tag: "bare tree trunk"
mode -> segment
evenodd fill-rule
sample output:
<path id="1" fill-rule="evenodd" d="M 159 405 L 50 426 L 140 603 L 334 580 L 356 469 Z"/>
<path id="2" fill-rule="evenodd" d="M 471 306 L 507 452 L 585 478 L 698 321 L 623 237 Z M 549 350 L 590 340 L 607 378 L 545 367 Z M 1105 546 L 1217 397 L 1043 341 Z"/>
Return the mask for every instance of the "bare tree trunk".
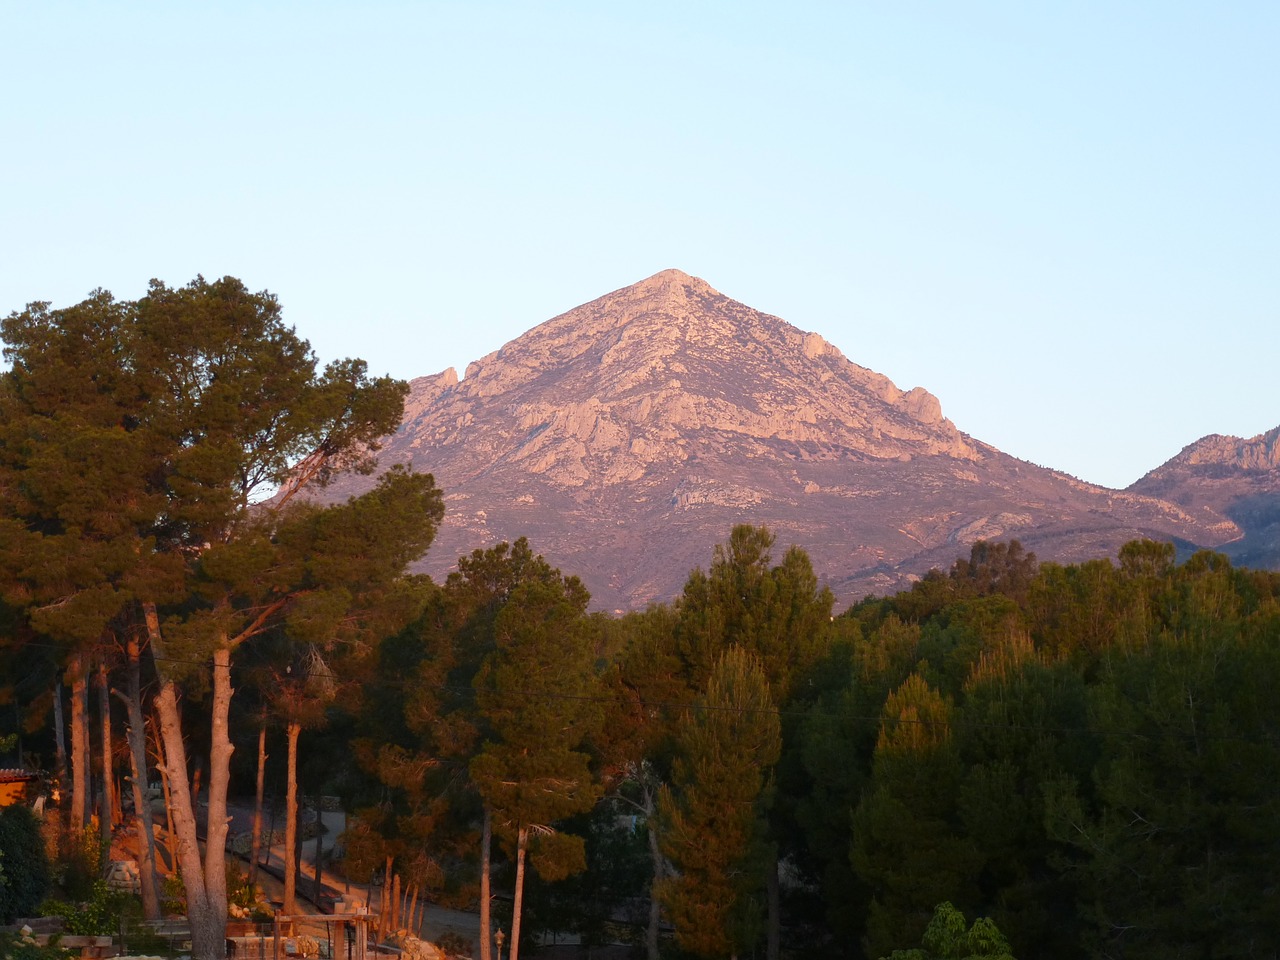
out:
<path id="1" fill-rule="evenodd" d="M 100 809 L 100 826 L 103 845 L 102 858 L 109 861 L 114 824 L 113 819 L 116 806 L 114 791 L 113 749 L 108 675 L 105 663 L 99 663 L 97 674 L 98 702 L 100 718 L 101 744 L 102 786 Z"/>
<path id="2" fill-rule="evenodd" d="M 225 868 L 225 850 L 220 842 L 225 836 L 225 820 L 218 843 L 210 836 L 206 856 L 202 859 L 197 833 L 195 806 L 187 778 L 187 758 L 182 736 L 180 707 L 175 683 L 170 676 L 164 658 L 158 618 L 153 605 L 147 603 L 144 607 L 152 652 L 160 682 L 155 701 L 168 774 L 171 819 L 177 838 L 179 867 L 186 892 L 188 919 L 192 934 L 192 955 L 197 960 L 222 960 L 225 956 L 226 904 L 225 893 L 225 872 L 221 878 L 221 897 L 217 887 L 210 891 L 204 861 L 215 861 L 220 872 Z M 215 711 L 218 703 L 218 672 L 215 667 Z"/>
<path id="3" fill-rule="evenodd" d="M 225 924 L 228 913 L 226 855 L 230 817 L 227 810 L 227 799 L 230 777 L 230 763 L 234 748 L 229 735 L 229 709 L 234 691 L 231 682 L 231 650 L 224 642 L 213 651 L 213 693 L 211 709 L 211 742 L 209 762 L 205 862 L 205 883 L 211 908 L 221 920 L 222 931 L 218 934 L 225 952 Z"/>
<path id="4" fill-rule="evenodd" d="M 88 746 L 86 704 L 86 671 L 83 657 L 77 653 L 70 659 L 66 672 L 71 691 L 71 757 L 72 791 L 70 814 L 70 827 L 77 832 L 82 831 L 89 820 L 88 791 Z"/>
<path id="5" fill-rule="evenodd" d="M 177 844 L 177 862 L 186 893 L 188 919 L 191 926 L 193 955 L 200 960 L 221 960 L 225 952 L 225 916 L 219 917 L 210 901 L 205 882 L 203 864 L 198 840 L 194 805 L 185 771 L 186 757 L 182 737 L 180 711 L 176 690 L 171 680 L 162 680 L 156 699 L 156 706 L 160 720 L 160 732 L 164 742 L 170 798 L 170 817 Z"/>
<path id="6" fill-rule="evenodd" d="M 383 883 L 380 893 L 380 904 L 377 941 L 381 943 L 388 931 L 388 925 L 390 918 L 391 885 L 393 873 L 394 857 L 387 856 L 385 862 Z"/>
<path id="7" fill-rule="evenodd" d="M 264 716 L 259 729 L 255 805 L 252 829 L 253 833 L 248 880 L 250 886 L 255 885 L 261 849 L 261 840 L 263 813 L 266 754 L 266 721 Z"/>
<path id="8" fill-rule="evenodd" d="M 491 820 L 491 811 L 486 803 L 484 810 L 481 845 L 481 867 L 479 900 L 480 918 L 480 960 L 491 960 L 491 941 L 492 931 L 491 927 L 490 906 L 491 893 L 490 886 Z"/>
<path id="9" fill-rule="evenodd" d="M 287 725 L 287 740 L 288 746 L 287 769 L 286 805 L 283 912 L 289 914 L 297 914 L 296 888 L 297 884 L 297 867 L 296 863 L 298 808 L 296 772 L 297 766 L 297 746 L 301 725 L 295 721 L 290 721 Z"/>
<path id="10" fill-rule="evenodd" d="M 158 921 L 161 917 L 156 874 L 156 856 L 151 806 L 147 796 L 147 776 L 145 723 L 141 707 L 140 654 L 137 638 L 130 638 L 127 644 L 128 696 L 118 694 L 125 704 L 128 718 L 126 737 L 130 750 L 135 820 L 139 836 L 140 859 L 139 868 L 141 894 L 145 920 Z"/>
<path id="11" fill-rule="evenodd" d="M 278 798 L 273 794 L 273 801 L 270 810 L 270 825 L 267 836 L 270 838 L 267 848 L 267 855 L 264 862 L 269 863 L 272 853 L 272 848 L 274 844 L 275 828 L 277 820 L 278 808 Z"/>
<path id="12" fill-rule="evenodd" d="M 516 872 L 513 899 L 513 912 L 511 928 L 510 945 L 508 951 L 508 960 L 518 960 L 520 937 L 524 871 L 527 843 L 528 827 L 522 824 L 518 831 Z"/>
<path id="13" fill-rule="evenodd" d="M 59 786 L 65 791 L 68 771 L 67 765 L 66 736 L 64 721 L 63 700 L 63 686 L 60 678 L 55 681 L 55 694 L 53 703 L 56 741 L 55 750 L 55 772 Z"/>
<path id="14" fill-rule="evenodd" d="M 658 893 L 660 885 L 666 874 L 666 861 L 661 851 L 654 813 L 654 798 L 651 790 L 646 787 L 644 794 L 647 823 L 648 844 L 652 867 L 648 924 L 646 931 L 646 960 L 659 960 L 659 941 L 661 910 L 661 904 Z"/>
<path id="15" fill-rule="evenodd" d="M 168 767 L 157 717 L 153 726 L 154 746 L 157 768 L 160 773 L 165 814 L 165 847 L 167 855 L 167 866 L 171 873 L 177 870 L 177 852 L 173 816 L 173 801 L 169 783 Z"/>

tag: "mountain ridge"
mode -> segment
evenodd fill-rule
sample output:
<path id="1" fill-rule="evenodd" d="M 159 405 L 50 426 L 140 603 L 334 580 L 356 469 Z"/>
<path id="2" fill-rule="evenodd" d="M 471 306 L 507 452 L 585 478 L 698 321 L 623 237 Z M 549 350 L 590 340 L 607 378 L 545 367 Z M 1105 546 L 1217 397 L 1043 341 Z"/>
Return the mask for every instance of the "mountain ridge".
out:
<path id="1" fill-rule="evenodd" d="M 547 320 L 468 366 L 462 379 L 451 369 L 412 380 L 401 429 L 387 440 L 381 461 L 432 471 L 446 495 L 446 518 L 423 570 L 442 576 L 460 553 L 523 535 L 554 564 L 582 576 L 601 607 L 620 610 L 675 596 L 692 566 L 707 564 L 711 550 L 738 521 L 770 526 L 782 547 L 793 542 L 809 551 L 817 571 L 845 601 L 902 586 L 934 565 L 946 566 L 975 540 L 1017 537 L 1044 559 L 1073 560 L 1111 552 L 1137 535 L 1215 546 L 1242 538 L 1241 528 L 1209 503 L 1176 503 L 1138 487 L 1113 491 L 1017 459 L 960 431 L 924 387 L 901 390 L 888 377 L 857 364 L 822 337 L 733 300 L 697 277 L 667 269 Z M 372 481 L 348 477 L 331 496 L 357 492 Z"/>

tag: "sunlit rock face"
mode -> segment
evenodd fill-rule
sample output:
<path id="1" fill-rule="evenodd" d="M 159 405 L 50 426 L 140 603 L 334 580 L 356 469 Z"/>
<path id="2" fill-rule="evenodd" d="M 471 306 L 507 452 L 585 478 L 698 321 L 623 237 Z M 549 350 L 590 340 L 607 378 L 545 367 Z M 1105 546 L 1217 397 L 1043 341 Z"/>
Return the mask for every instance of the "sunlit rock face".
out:
<path id="1" fill-rule="evenodd" d="M 1174 502 L 1190 510 L 1212 511 L 1228 518 L 1240 528 L 1240 536 L 1216 546 L 1237 564 L 1274 569 L 1280 568 L 1280 426 L 1250 439 L 1213 434 L 1188 445 L 1177 455 L 1139 480 L 1128 489 L 1133 492 Z"/>
<path id="2" fill-rule="evenodd" d="M 524 535 L 557 566 L 583 577 L 601 609 L 624 610 L 677 595 L 692 566 L 704 565 L 735 523 L 765 524 L 776 532 L 780 550 L 793 542 L 807 549 L 819 574 L 845 602 L 902 585 L 934 565 L 948 565 L 976 539 L 1019 539 L 1044 558 L 1070 560 L 1109 553 L 1139 534 L 1215 545 L 1240 536 L 1237 526 L 1213 510 L 1179 507 L 1153 498 L 1099 488 L 1013 458 L 960 432 L 944 415 L 939 400 L 922 387 L 901 390 L 886 377 L 852 362 L 826 340 L 724 296 L 700 279 L 669 269 L 551 319 L 470 365 L 461 381 L 452 369 L 413 381 L 402 427 L 386 444 L 381 463 L 407 462 L 434 475 L 446 494 L 447 519 L 423 568 L 439 577 L 465 552 Z M 347 477 L 329 495 L 347 496 L 373 481 Z"/>

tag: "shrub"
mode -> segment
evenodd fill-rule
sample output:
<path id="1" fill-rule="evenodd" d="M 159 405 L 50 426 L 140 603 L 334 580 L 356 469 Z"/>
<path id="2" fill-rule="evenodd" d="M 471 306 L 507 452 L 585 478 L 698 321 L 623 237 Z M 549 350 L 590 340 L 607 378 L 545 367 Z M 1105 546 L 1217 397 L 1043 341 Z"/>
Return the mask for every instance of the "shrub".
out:
<path id="1" fill-rule="evenodd" d="M 167 915 L 185 915 L 187 909 L 185 887 L 181 878 L 177 873 L 165 877 L 162 883 L 161 894 L 161 908 Z"/>
<path id="2" fill-rule="evenodd" d="M 66 960 L 70 955 L 70 950 L 57 946 L 56 936 L 46 946 L 37 943 L 29 927 L 23 927 L 19 932 L 0 931 L 0 956 L 8 960 Z"/>
<path id="3" fill-rule="evenodd" d="M 437 945 L 448 957 L 471 957 L 474 951 L 473 942 L 461 934 L 454 931 L 448 931 L 439 937 Z"/>
<path id="4" fill-rule="evenodd" d="M 40 907 L 42 915 L 63 917 L 65 932 L 74 935 L 111 935 L 119 929 L 121 915 L 128 895 L 112 890 L 104 880 L 100 879 L 93 882 L 90 898 L 74 903 L 57 900 L 48 900 Z"/>
<path id="5" fill-rule="evenodd" d="M 30 810 L 22 806 L 0 807 L 0 866 L 3 870 L 3 880 L 0 884 L 0 923 L 12 923 L 15 918 L 30 915 L 48 893 L 51 877 L 49 863 L 38 821 Z"/>
<path id="6" fill-rule="evenodd" d="M 105 862 L 104 845 L 95 818 L 91 824 L 83 829 L 74 829 L 62 834 L 58 858 L 57 880 L 67 897 L 73 901 L 87 900 L 93 897 L 94 885 L 99 878 Z"/>

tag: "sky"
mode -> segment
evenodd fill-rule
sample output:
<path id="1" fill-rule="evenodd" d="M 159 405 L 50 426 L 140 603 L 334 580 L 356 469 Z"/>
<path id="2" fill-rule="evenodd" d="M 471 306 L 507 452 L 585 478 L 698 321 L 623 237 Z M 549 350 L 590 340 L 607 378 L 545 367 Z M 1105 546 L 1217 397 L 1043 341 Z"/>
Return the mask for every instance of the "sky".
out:
<path id="1" fill-rule="evenodd" d="M 67 307 L 99 287 L 135 299 L 154 276 L 172 285 L 229 274 L 273 294 L 322 360 L 363 356 L 374 373 L 409 378 L 465 366 L 548 318 L 671 266 L 702 278 L 726 295 L 824 336 L 854 362 L 935 394 L 957 428 L 1008 453 L 1103 485 L 1122 488 L 1210 432 L 1249 437 L 1280 425 L 1280 56 L 1280 4 L 1272 2 L 749 2 L 226 2 L 0 2 L 0 316 L 39 299 Z"/>

